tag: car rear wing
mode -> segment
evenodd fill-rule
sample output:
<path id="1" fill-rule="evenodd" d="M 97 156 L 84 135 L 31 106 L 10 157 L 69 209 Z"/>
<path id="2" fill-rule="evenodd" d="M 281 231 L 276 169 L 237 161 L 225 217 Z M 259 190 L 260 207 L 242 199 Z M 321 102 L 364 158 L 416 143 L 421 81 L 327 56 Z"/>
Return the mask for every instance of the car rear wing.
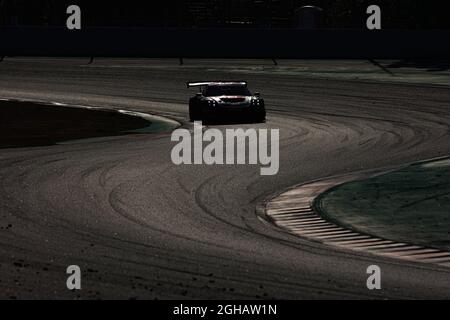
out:
<path id="1" fill-rule="evenodd" d="M 200 87 L 214 85 L 238 85 L 247 86 L 247 82 L 245 81 L 208 81 L 210 82 L 205 81 L 203 82 L 186 82 L 187 88 L 198 87 Z"/>

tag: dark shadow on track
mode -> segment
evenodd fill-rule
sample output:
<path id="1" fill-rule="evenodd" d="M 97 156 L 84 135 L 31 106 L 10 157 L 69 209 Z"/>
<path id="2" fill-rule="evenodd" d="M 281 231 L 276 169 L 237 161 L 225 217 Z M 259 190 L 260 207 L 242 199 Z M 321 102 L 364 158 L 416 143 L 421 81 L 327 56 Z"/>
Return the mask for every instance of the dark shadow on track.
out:
<path id="1" fill-rule="evenodd" d="M 265 120 L 260 120 L 245 118 L 238 119 L 230 117 L 229 118 L 211 119 L 204 119 L 203 122 L 204 125 L 232 125 L 247 124 L 245 125 L 252 124 L 257 124 L 264 123 L 267 121 Z"/>
<path id="2" fill-rule="evenodd" d="M 79 108 L 44 105 L 29 102 L 3 101 L 0 104 L 0 148 L 6 148 L 40 146 L 52 145 L 64 141 L 88 138 L 122 135 L 127 134 L 127 131 L 134 130 L 150 126 L 150 122 L 141 118 L 123 114 L 109 110 L 91 110 Z"/>
<path id="3" fill-rule="evenodd" d="M 425 71 L 430 72 L 445 71 L 450 70 L 450 60 L 438 60 L 418 59 L 420 60 L 414 59 L 408 59 L 404 60 L 397 61 L 385 67 L 390 68 L 413 68 L 428 69 Z"/>

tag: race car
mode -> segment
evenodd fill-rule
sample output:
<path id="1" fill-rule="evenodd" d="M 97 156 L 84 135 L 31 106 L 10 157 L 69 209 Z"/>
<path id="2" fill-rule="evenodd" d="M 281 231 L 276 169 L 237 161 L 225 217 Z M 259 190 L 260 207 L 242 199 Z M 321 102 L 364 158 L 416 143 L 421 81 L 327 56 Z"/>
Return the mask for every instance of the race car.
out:
<path id="1" fill-rule="evenodd" d="M 219 121 L 229 119 L 240 121 L 245 121 L 250 120 L 256 122 L 264 122 L 266 118 L 265 102 L 258 92 L 253 94 L 249 91 L 246 81 L 213 81 L 209 82 L 187 82 L 187 88 L 198 87 L 200 92 L 190 99 L 189 104 L 189 113 L 190 121 Z"/>

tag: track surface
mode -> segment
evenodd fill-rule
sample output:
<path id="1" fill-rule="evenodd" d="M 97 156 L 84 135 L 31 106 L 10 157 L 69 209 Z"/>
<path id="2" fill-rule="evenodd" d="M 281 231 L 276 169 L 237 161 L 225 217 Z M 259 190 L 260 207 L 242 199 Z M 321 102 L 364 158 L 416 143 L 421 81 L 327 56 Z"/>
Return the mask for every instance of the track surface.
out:
<path id="1" fill-rule="evenodd" d="M 169 135 L 135 135 L 46 147 L 0 150 L 0 298 L 289 298 L 450 298 L 450 269 L 399 261 L 335 249 L 287 234 L 257 218 L 254 208 L 268 197 L 292 185 L 331 175 L 404 163 L 449 154 L 450 90 L 446 88 L 312 79 L 278 75 L 249 75 L 246 79 L 254 90 L 261 91 L 267 100 L 269 121 L 265 124 L 238 126 L 280 128 L 280 173 L 273 177 L 261 177 L 257 166 L 174 166 L 170 160 L 171 143 Z M 194 66 L 162 68 L 157 66 L 142 68 L 143 61 L 101 61 L 87 67 L 82 60 L 33 62 L 8 60 L 0 65 L 0 96 L 85 104 L 158 113 L 185 121 L 187 117 L 186 102 L 191 93 L 183 86 L 186 80 L 218 79 L 235 79 L 236 75 Z M 66 289 L 66 268 L 74 263 L 83 269 L 82 291 L 71 292 Z M 377 263 L 382 269 L 382 291 L 369 291 L 366 287 L 366 267 Z"/>

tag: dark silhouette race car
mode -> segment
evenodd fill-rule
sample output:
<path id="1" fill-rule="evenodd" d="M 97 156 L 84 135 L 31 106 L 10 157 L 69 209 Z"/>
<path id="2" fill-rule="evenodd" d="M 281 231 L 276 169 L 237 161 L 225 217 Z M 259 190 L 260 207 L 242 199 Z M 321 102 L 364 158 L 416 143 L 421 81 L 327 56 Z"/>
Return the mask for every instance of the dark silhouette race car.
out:
<path id="1" fill-rule="evenodd" d="M 214 81 L 210 82 L 187 82 L 187 88 L 195 87 L 199 87 L 199 92 L 189 100 L 189 113 L 190 121 L 219 121 L 226 120 L 243 121 L 264 122 L 266 118 L 265 102 L 258 92 L 253 94 L 249 91 L 246 81 Z"/>

